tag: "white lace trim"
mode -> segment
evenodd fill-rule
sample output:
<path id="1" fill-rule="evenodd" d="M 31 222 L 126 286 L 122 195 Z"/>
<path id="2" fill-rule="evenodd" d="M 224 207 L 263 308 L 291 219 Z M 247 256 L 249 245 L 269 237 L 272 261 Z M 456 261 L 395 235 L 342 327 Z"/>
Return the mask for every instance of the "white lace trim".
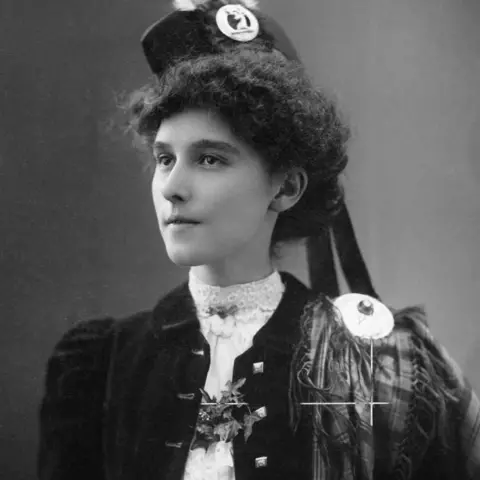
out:
<path id="1" fill-rule="evenodd" d="M 200 316 L 208 316 L 207 312 L 210 307 L 228 306 L 233 305 L 237 306 L 239 311 L 252 309 L 271 312 L 275 310 L 279 303 L 283 294 L 285 287 L 277 270 L 267 277 L 257 281 L 225 287 L 208 285 L 199 280 L 190 269 L 189 278 L 189 288 Z"/>

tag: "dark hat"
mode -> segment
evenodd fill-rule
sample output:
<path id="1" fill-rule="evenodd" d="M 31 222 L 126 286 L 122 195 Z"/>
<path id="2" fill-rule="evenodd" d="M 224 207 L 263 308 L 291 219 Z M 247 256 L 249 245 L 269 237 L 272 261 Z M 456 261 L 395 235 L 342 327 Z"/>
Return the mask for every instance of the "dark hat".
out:
<path id="1" fill-rule="evenodd" d="M 247 42 L 260 44 L 271 51 L 278 50 L 289 60 L 301 63 L 298 53 L 282 27 L 271 17 L 259 10 L 257 0 L 173 0 L 175 10 L 150 26 L 141 38 L 142 47 L 148 63 L 153 73 L 159 77 L 171 66 L 183 59 L 193 60 L 198 57 L 234 49 Z M 307 244 L 308 262 L 312 291 L 335 297 L 339 295 L 339 274 L 334 261 L 334 249 L 338 255 L 340 266 L 351 291 L 366 294 L 378 299 L 356 239 L 352 223 L 345 202 L 339 212 L 329 229 L 322 234 L 308 239 Z"/>
<path id="2" fill-rule="evenodd" d="M 271 17 L 258 10 L 258 6 L 256 0 L 175 0 L 174 5 L 177 9 L 156 22 L 147 29 L 141 40 L 142 46 L 149 65 L 153 73 L 160 74 L 167 68 L 182 58 L 192 59 L 199 56 L 218 53 L 241 43 L 248 42 L 263 43 L 267 48 L 280 51 L 288 60 L 301 61 L 292 43 L 281 26 Z"/>

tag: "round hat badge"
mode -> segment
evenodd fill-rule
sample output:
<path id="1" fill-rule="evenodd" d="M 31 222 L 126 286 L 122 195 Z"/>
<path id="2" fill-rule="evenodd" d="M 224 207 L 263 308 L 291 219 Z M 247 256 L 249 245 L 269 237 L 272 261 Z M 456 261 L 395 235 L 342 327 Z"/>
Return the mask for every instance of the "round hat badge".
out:
<path id="1" fill-rule="evenodd" d="M 252 12 L 241 5 L 229 5 L 225 5 L 219 9 L 216 15 L 216 19 L 217 25 L 223 34 L 239 42 L 247 42 L 256 38 L 259 32 L 259 23 L 257 18 Z"/>
<path id="2" fill-rule="evenodd" d="M 383 303 L 372 297 L 361 294 L 350 293 L 341 296 L 334 300 L 334 304 L 341 313 L 343 323 L 353 335 L 368 340 L 374 340 L 386 337 L 391 333 L 394 327 L 394 319 L 392 313 Z"/>

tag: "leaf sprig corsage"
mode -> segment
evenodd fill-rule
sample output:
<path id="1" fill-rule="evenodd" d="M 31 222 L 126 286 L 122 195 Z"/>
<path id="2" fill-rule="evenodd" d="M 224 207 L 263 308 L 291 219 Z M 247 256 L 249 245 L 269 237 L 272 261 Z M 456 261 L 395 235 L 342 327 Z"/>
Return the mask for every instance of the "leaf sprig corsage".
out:
<path id="1" fill-rule="evenodd" d="M 195 434 L 191 447 L 192 450 L 198 447 L 204 447 L 206 450 L 211 443 L 222 441 L 229 442 L 235 438 L 241 429 L 244 431 L 244 438 L 246 442 L 252 433 L 254 424 L 263 418 L 257 412 L 252 412 L 248 404 L 243 401 L 245 395 L 240 392 L 240 389 L 245 383 L 247 379 L 243 378 L 234 383 L 230 381 L 226 383 L 226 390 L 223 390 L 221 398 L 217 401 L 215 396 L 211 397 L 204 389 L 200 389 L 203 397 L 200 411 L 198 416 Z M 241 413 L 242 409 L 247 411 L 241 420 Z"/>

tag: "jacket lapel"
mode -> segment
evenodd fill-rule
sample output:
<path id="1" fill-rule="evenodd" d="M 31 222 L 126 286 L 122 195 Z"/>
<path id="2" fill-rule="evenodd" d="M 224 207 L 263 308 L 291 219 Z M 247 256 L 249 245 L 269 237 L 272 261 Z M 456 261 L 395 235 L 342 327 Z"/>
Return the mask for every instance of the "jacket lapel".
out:
<path id="1" fill-rule="evenodd" d="M 184 283 L 163 297 L 153 311 L 142 313 L 118 322 L 106 403 L 106 449 L 108 478 L 148 480 L 154 478 L 180 480 L 188 447 L 177 447 L 193 430 L 200 401 L 199 397 L 189 401 L 180 399 L 179 394 L 197 391 L 204 383 L 209 363 L 209 351 L 201 334 L 192 299 L 188 290 L 188 285 Z M 204 351 L 204 355 L 192 353 Z"/>
<path id="2" fill-rule="evenodd" d="M 287 354 L 291 354 L 298 341 L 301 328 L 301 322 L 300 318 L 306 304 L 309 299 L 310 291 L 306 286 L 289 273 L 281 271 L 280 273 L 282 280 L 286 287 L 285 292 L 280 303 L 270 319 L 257 333 L 254 337 L 253 342 L 253 347 L 263 347 Z"/>

